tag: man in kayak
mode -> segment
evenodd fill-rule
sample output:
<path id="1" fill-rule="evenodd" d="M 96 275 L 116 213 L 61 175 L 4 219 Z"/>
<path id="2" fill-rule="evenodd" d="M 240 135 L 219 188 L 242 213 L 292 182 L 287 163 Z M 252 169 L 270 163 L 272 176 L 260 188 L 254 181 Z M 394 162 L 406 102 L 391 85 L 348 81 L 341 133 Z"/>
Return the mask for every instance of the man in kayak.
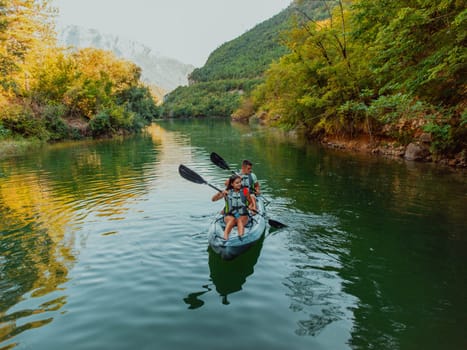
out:
<path id="1" fill-rule="evenodd" d="M 242 186 L 248 188 L 251 194 L 258 196 L 260 193 L 260 186 L 256 176 L 252 171 L 253 164 L 248 160 L 244 159 L 242 162 L 241 170 L 240 170 L 239 174 L 242 178 Z"/>
<path id="2" fill-rule="evenodd" d="M 256 196 L 260 195 L 260 186 L 256 175 L 252 172 L 252 168 L 253 164 L 248 160 L 244 159 L 242 163 L 241 169 L 236 173 L 242 178 L 242 187 L 247 188 L 249 192 L 253 195 L 252 198 L 256 203 Z M 229 179 L 228 178 L 225 182 L 226 187 L 228 185 Z"/>
<path id="3" fill-rule="evenodd" d="M 248 209 L 249 209 L 256 213 L 256 203 L 252 198 L 249 191 L 244 187 L 242 185 L 242 177 L 234 173 L 228 180 L 228 184 L 226 190 L 217 193 L 212 197 L 212 201 L 216 201 L 225 198 L 224 221 L 226 225 L 224 231 L 224 240 L 228 239 L 229 234 L 234 226 L 237 225 L 239 237 L 242 237 L 244 233 L 245 227 L 248 221 Z"/>

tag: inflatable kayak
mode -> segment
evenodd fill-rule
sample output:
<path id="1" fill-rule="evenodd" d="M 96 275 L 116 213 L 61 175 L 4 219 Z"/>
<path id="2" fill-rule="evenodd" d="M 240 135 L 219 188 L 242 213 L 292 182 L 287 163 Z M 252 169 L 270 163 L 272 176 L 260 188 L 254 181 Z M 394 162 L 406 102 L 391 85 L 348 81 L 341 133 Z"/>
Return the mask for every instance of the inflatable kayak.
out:
<path id="1" fill-rule="evenodd" d="M 267 226 L 265 216 L 265 206 L 263 196 L 257 196 L 257 213 L 254 215 L 250 215 L 245 231 L 242 237 L 238 236 L 237 227 L 234 227 L 230 233 L 228 240 L 223 240 L 223 235 L 225 224 L 222 214 L 218 214 L 210 224 L 208 232 L 208 241 L 211 248 L 225 260 L 231 260 L 244 252 L 259 240 L 265 232 Z"/>

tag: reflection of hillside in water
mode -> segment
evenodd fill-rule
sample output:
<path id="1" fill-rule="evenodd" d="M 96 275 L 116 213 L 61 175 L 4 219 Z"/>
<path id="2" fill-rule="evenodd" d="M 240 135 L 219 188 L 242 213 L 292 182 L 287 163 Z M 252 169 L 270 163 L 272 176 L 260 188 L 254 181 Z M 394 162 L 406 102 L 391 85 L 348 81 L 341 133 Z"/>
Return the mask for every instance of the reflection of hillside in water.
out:
<path id="1" fill-rule="evenodd" d="M 0 258 L 0 342 L 28 329 L 39 327 L 53 320 L 51 312 L 59 310 L 66 302 L 67 297 L 61 291 L 63 284 L 69 280 L 69 272 L 76 262 L 80 247 L 85 247 L 85 242 L 77 234 L 89 215 L 106 216 L 110 220 L 118 220 L 127 209 L 128 201 L 147 192 L 145 182 L 148 172 L 148 166 L 154 162 L 153 141 L 148 136 L 127 139 L 55 145 L 43 151 L 18 159 L 10 159 L 0 162 Z M 21 307 L 23 300 L 28 307 Z M 12 308 L 18 311 L 7 313 Z M 47 297 L 53 293 L 53 300 Z"/>
<path id="2" fill-rule="evenodd" d="M 191 146 L 204 148 L 207 153 L 214 151 L 223 157 L 233 169 L 239 167 L 242 159 L 249 158 L 254 164 L 253 170 L 257 174 L 264 193 L 269 196 L 286 202 L 299 210 L 316 213 L 326 213 L 344 209 L 354 210 L 355 206 L 364 206 L 368 203 L 376 203 L 384 210 L 413 213 L 436 217 L 441 216 L 446 223 L 464 221 L 464 211 L 459 209 L 464 207 L 465 197 L 457 195 L 466 191 L 465 174 L 446 171 L 430 164 L 398 161 L 375 156 L 326 149 L 280 130 L 271 130 L 261 127 L 254 127 L 224 119 L 211 119 L 162 122 L 164 129 L 189 135 Z M 440 199 L 449 206 L 440 213 L 440 208 L 436 204 Z M 442 181 L 439 187 L 451 190 L 442 192 L 433 190 L 438 181 Z M 462 235 L 462 231 L 454 234 Z"/>
<path id="3" fill-rule="evenodd" d="M 174 164 L 177 165 L 181 163 L 189 163 L 192 159 L 192 154 L 188 150 L 190 143 L 188 136 L 177 132 L 169 132 L 164 128 L 156 124 L 153 124 L 146 128 L 146 132 L 157 146 L 158 156 L 158 161 L 156 164 L 158 171 L 164 173 L 168 172 L 173 173 Z"/>
<path id="4" fill-rule="evenodd" d="M 293 219 L 300 223 L 294 227 L 293 231 L 287 243 L 287 247 L 291 254 L 291 264 L 295 267 L 283 282 L 288 289 L 287 295 L 290 299 L 290 309 L 300 315 L 295 332 L 298 335 L 318 336 L 321 332 L 329 327 L 339 327 L 340 322 L 346 323 L 353 319 L 352 309 L 357 301 L 355 297 L 345 291 L 345 283 L 340 274 L 344 264 L 348 263 L 349 257 L 348 240 L 346 235 L 339 227 L 339 220 L 331 215 L 315 216 L 294 213 Z"/>
<path id="5" fill-rule="evenodd" d="M 341 342 L 357 348 L 371 345 L 377 348 L 397 348 L 402 335 L 410 338 L 409 330 L 414 313 L 421 319 L 443 318 L 438 325 L 450 319 L 449 314 L 459 314 L 460 297 L 452 290 L 463 290 L 462 281 L 453 270 L 463 265 L 466 238 L 465 199 L 466 187 L 465 172 L 454 172 L 428 164 L 401 161 L 320 148 L 316 145 L 303 143 L 284 133 L 234 124 L 225 120 L 212 120 L 191 122 L 169 122 L 167 128 L 190 136 L 191 145 L 208 153 L 214 151 L 222 156 L 234 169 L 244 157 L 252 160 L 264 194 L 273 201 L 267 209 L 271 216 L 289 224 L 284 244 L 290 252 L 293 270 L 284 280 L 291 308 L 299 317 L 297 334 L 317 336 L 335 331 L 346 338 Z M 457 327 L 452 327 L 452 338 L 458 340 Z M 432 341 L 425 341 L 426 345 L 432 345 Z M 424 338 L 434 340 L 427 334 Z M 351 331 L 342 333 L 342 328 Z M 407 291 L 412 297 L 407 299 Z"/>

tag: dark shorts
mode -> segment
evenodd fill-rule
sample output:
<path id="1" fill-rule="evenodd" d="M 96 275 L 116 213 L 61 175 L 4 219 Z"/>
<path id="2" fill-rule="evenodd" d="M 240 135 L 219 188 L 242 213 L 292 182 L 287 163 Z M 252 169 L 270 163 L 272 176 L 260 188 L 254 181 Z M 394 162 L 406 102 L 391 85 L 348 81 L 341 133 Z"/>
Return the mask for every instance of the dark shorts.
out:
<path id="1" fill-rule="evenodd" d="M 248 216 L 248 214 L 243 214 L 236 216 L 235 214 L 229 213 L 224 215 L 227 216 L 235 216 L 233 217 L 237 218 L 241 216 Z"/>

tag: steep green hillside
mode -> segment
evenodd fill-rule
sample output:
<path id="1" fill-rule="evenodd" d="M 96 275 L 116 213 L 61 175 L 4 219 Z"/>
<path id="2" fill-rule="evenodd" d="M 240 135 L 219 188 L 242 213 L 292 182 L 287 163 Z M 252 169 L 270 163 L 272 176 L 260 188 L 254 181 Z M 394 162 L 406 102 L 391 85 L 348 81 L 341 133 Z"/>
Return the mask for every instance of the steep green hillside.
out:
<path id="1" fill-rule="evenodd" d="M 203 67 L 194 70 L 189 77 L 190 87 L 180 87 L 167 95 L 161 108 L 161 117 L 212 116 L 224 116 L 229 117 L 240 105 L 240 100 L 242 95 L 249 92 L 263 80 L 262 76 L 272 62 L 289 53 L 289 49 L 282 45 L 282 33 L 291 29 L 297 20 L 303 20 L 307 16 L 315 18 L 322 18 L 327 15 L 326 8 L 323 1 L 295 1 L 286 9 L 269 19 L 259 24 L 239 37 L 222 45 L 211 54 Z"/>
<path id="2" fill-rule="evenodd" d="M 286 48 L 280 44 L 280 33 L 284 30 L 289 28 L 289 11 L 284 11 L 279 14 L 264 22 L 237 38 L 229 42 L 225 43 L 213 52 L 209 57 L 205 66 L 194 70 L 190 76 L 190 81 L 195 82 L 203 82 L 215 80 L 246 78 L 252 78 L 262 74 L 272 61 L 289 52 Z"/>

